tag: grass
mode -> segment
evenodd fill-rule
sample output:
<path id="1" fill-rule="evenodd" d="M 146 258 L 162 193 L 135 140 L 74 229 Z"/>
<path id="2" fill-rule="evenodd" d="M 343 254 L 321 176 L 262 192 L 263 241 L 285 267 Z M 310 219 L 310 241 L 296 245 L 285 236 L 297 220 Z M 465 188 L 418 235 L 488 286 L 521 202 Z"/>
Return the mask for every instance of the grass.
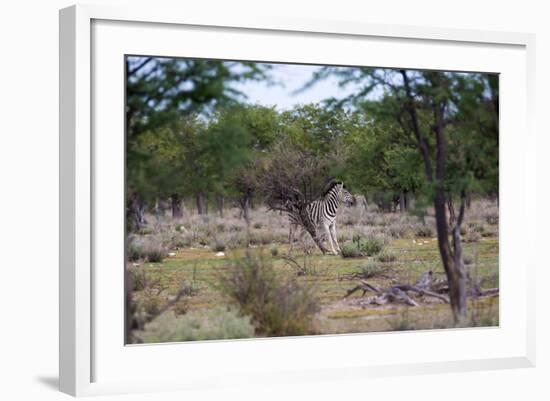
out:
<path id="1" fill-rule="evenodd" d="M 343 210 L 351 215 L 348 220 L 355 225 L 338 224 L 337 233 L 352 244 L 353 235 L 359 233 L 364 239 L 373 236 L 382 239 L 383 249 L 371 256 L 364 254 L 354 258 L 345 258 L 321 254 L 317 249 L 305 256 L 301 247 L 294 245 L 293 257 L 300 262 L 307 256 L 308 263 L 315 268 L 315 274 L 299 274 L 282 256 L 289 253 L 287 220 L 277 214 L 254 210 L 251 218 L 262 223 L 260 228 L 251 228 L 251 235 L 258 234 L 261 239 L 251 244 L 249 250 L 260 252 L 282 281 L 293 279 L 300 285 L 313 286 L 321 309 L 312 317 L 316 333 L 326 334 L 397 330 L 407 328 L 420 329 L 453 327 L 449 305 L 427 300 L 418 309 L 395 305 L 366 307 L 360 306 L 361 295 L 358 291 L 344 301 L 345 292 L 356 284 L 343 278 L 352 274 L 383 270 L 384 274 L 372 274 L 367 281 L 380 287 L 390 286 L 393 278 L 399 282 L 412 284 L 425 270 L 432 269 L 436 278 L 444 275 L 435 238 L 417 235 L 417 229 L 423 226 L 412 216 L 371 212 L 363 215 L 354 210 Z M 180 304 L 170 318 L 178 322 L 188 316 L 208 319 L 214 311 L 229 304 L 227 294 L 219 285 L 220 278 L 230 272 L 233 260 L 243 259 L 247 253 L 246 242 L 233 239 L 246 237 L 246 224 L 234 216 L 238 213 L 231 211 L 225 220 L 212 216 L 207 221 L 194 216 L 179 222 L 186 229 L 177 231 L 174 223 L 167 219 L 142 238 L 154 236 L 165 240 L 164 247 L 174 255 L 157 262 L 140 259 L 134 269 L 136 277 L 135 299 L 153 309 L 172 298 L 184 282 L 193 283 L 199 290 Z M 498 287 L 498 238 L 494 235 L 480 236 L 474 241 L 465 241 L 463 245 L 469 268 L 475 267 L 475 273 L 484 288 Z M 471 326 L 484 326 L 498 324 L 498 297 L 470 301 Z M 469 227 L 484 226 L 484 233 L 498 233 L 498 227 L 489 223 L 498 222 L 495 205 L 484 203 L 481 208 L 472 207 L 472 212 L 466 215 L 465 225 L 470 233 L 480 234 Z M 225 256 L 216 256 L 214 237 L 226 245 Z M 147 282 L 153 282 L 164 291 L 146 291 Z M 187 244 L 178 248 L 173 237 L 180 240 L 184 234 Z M 154 330 L 149 326 L 145 333 L 141 333 L 144 339 L 148 339 L 147 330 Z M 425 223 L 433 226 L 433 220 L 428 216 Z M 265 335 L 256 331 L 254 336 Z M 205 244 L 198 242 L 203 236 Z M 194 232 L 198 240 L 192 240 Z"/>

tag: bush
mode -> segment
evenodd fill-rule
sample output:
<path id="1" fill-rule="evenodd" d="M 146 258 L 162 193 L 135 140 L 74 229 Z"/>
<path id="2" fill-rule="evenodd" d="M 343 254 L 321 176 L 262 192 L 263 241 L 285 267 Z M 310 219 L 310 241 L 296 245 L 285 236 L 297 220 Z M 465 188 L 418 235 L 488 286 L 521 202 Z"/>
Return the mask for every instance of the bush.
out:
<path id="1" fill-rule="evenodd" d="M 487 223 L 491 225 L 495 225 L 498 224 L 499 220 L 499 217 L 498 212 L 496 213 L 491 213 L 485 216 Z"/>
<path id="2" fill-rule="evenodd" d="M 432 227 L 427 225 L 423 225 L 416 229 L 416 234 L 418 237 L 429 238 L 433 237 L 434 235 L 434 231 Z"/>
<path id="3" fill-rule="evenodd" d="M 253 228 L 257 229 L 261 229 L 263 225 L 261 222 L 257 222 L 253 224 Z"/>
<path id="4" fill-rule="evenodd" d="M 160 316 L 152 322 L 146 325 L 145 329 L 141 337 L 147 343 L 187 341 L 250 338 L 254 336 L 254 327 L 249 317 L 245 316 L 240 316 L 236 311 L 219 307 L 203 312 L 190 312 L 178 318 L 173 313 L 167 312 Z"/>
<path id="5" fill-rule="evenodd" d="M 372 256 L 377 254 L 381 252 L 384 246 L 384 242 L 381 238 L 377 237 L 369 237 L 365 239 L 358 242 L 358 246 L 361 252 L 368 256 Z"/>
<path id="6" fill-rule="evenodd" d="M 484 225 L 482 224 L 474 224 L 472 228 L 473 230 L 474 231 L 482 235 L 486 232 L 486 229 Z"/>
<path id="7" fill-rule="evenodd" d="M 235 232 L 239 232 L 244 231 L 244 225 L 234 224 L 230 226 L 230 231 Z"/>
<path id="8" fill-rule="evenodd" d="M 465 242 L 476 242 L 480 241 L 481 237 L 481 235 L 480 233 L 476 231 L 471 231 L 465 238 Z"/>
<path id="9" fill-rule="evenodd" d="M 381 263 L 393 262 L 397 260 L 397 256 L 395 253 L 388 251 L 383 251 L 377 256 L 378 261 L 383 262 Z"/>
<path id="10" fill-rule="evenodd" d="M 273 257 L 274 257 L 278 256 L 279 252 L 278 248 L 276 246 L 272 246 L 274 247 L 271 247 L 270 252 Z"/>
<path id="11" fill-rule="evenodd" d="M 187 236 L 180 236 L 182 235 L 174 237 L 172 244 L 174 248 L 179 249 L 184 248 L 190 246 L 192 244 L 190 240 Z"/>
<path id="12" fill-rule="evenodd" d="M 221 241 L 217 239 L 211 245 L 212 249 L 216 252 L 224 252 L 226 249 L 226 245 Z"/>
<path id="13" fill-rule="evenodd" d="M 401 238 L 406 236 L 408 227 L 405 224 L 401 223 L 394 223 L 389 226 L 387 230 L 389 234 L 390 235 L 394 238 Z"/>
<path id="14" fill-rule="evenodd" d="M 349 243 L 345 243 L 341 248 L 341 256 L 344 258 L 352 258 L 361 257 L 363 256 L 358 248 L 355 244 Z"/>
<path id="15" fill-rule="evenodd" d="M 166 298 L 162 296 L 162 290 L 157 289 L 152 287 L 146 287 L 143 291 L 138 298 L 136 302 L 136 310 L 139 311 L 139 314 L 145 317 L 148 317 L 156 315 L 166 303 Z"/>
<path id="16" fill-rule="evenodd" d="M 250 233 L 249 241 L 251 245 L 264 245 L 271 244 L 273 241 L 273 236 L 271 232 L 267 230 L 260 230 Z"/>
<path id="17" fill-rule="evenodd" d="M 129 268 L 127 270 L 128 274 L 127 276 L 130 281 L 130 287 L 132 291 L 142 291 L 148 286 L 149 282 L 145 270 L 141 269 Z"/>
<path id="18" fill-rule="evenodd" d="M 153 263 L 161 262 L 166 256 L 167 252 L 162 242 L 154 237 L 130 237 L 128 240 L 127 255 L 128 261 L 147 261 Z"/>
<path id="19" fill-rule="evenodd" d="M 388 268 L 382 265 L 370 261 L 364 265 L 360 267 L 361 271 L 360 272 L 361 277 L 366 280 L 368 279 L 385 275 L 388 271 Z"/>
<path id="20" fill-rule="evenodd" d="M 313 323 L 313 317 L 319 309 L 318 302 L 311 287 L 306 287 L 299 284 L 294 276 L 285 280 L 277 275 L 272 265 L 259 255 L 248 254 L 242 259 L 235 260 L 228 275 L 222 277 L 220 283 L 223 291 L 231 301 L 238 306 L 241 314 L 251 316 L 258 334 L 270 336 L 281 336 L 309 334 L 314 332 Z"/>
<path id="21" fill-rule="evenodd" d="M 463 254 L 462 258 L 465 265 L 470 265 L 474 263 L 474 257 L 472 255 L 468 254 Z"/>
<path id="22" fill-rule="evenodd" d="M 351 245 L 350 243 L 344 244 L 341 248 L 341 253 L 342 257 L 347 258 L 361 257 L 368 256 L 373 256 L 381 252 L 385 245 L 385 241 L 383 237 L 371 235 L 366 238 L 361 238 L 361 234 L 354 234 Z"/>

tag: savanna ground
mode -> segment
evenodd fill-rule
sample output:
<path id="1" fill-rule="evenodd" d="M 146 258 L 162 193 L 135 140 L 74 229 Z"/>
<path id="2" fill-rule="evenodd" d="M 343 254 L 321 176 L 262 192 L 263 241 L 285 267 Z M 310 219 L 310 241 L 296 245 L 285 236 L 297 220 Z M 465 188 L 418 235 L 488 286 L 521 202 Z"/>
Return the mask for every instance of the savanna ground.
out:
<path id="1" fill-rule="evenodd" d="M 362 278 L 380 288 L 388 288 L 395 284 L 414 284 L 424 272 L 431 270 L 435 280 L 445 280 L 437 244 L 433 214 L 429 211 L 423 222 L 417 217 L 404 213 L 381 213 L 370 207 L 367 211 L 359 207 L 341 208 L 337 221 L 337 234 L 344 256 L 322 255 L 306 234 L 303 240 L 295 242 L 289 258 L 288 223 L 286 216 L 258 207 L 252 211 L 249 232 L 238 208 L 226 210 L 223 218 L 215 214 L 201 215 L 185 211 L 182 219 L 174 220 L 168 216 L 148 215 L 149 227 L 138 234 L 132 234 L 128 240 L 128 269 L 131 279 L 133 308 L 136 318 L 148 322 L 134 330 L 131 342 L 156 342 L 256 337 L 280 335 L 327 334 L 449 328 L 454 326 L 450 306 L 439 299 L 417 294 L 408 294 L 420 305 L 415 307 L 397 303 L 378 305 L 367 302 L 373 294 L 359 291 L 346 295 Z M 474 200 L 467 212 L 462 231 L 465 263 L 471 282 L 482 288 L 499 288 L 498 253 L 498 207 L 495 201 Z M 257 301 L 265 294 L 256 292 L 252 301 L 239 302 L 238 290 L 250 292 L 250 288 L 232 288 L 252 285 L 233 273 L 249 256 L 269 267 L 277 281 L 292 283 L 274 297 L 277 308 L 285 310 L 272 317 L 264 307 L 262 318 L 257 317 Z M 499 296 L 469 297 L 467 326 L 494 326 L 499 324 Z M 355 253 L 356 245 L 363 242 L 371 245 L 367 252 Z M 287 299 L 287 294 L 300 291 L 300 296 Z"/>

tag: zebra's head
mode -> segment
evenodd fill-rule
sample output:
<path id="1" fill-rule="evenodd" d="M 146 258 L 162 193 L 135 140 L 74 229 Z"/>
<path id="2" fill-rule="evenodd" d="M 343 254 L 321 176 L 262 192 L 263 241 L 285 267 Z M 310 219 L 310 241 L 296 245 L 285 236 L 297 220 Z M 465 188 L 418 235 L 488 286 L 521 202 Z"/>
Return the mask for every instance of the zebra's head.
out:
<path id="1" fill-rule="evenodd" d="M 338 193 L 341 203 L 348 207 L 354 206 L 356 203 L 355 195 L 354 197 L 346 188 L 343 182 L 341 182 L 337 184 L 339 188 L 339 193 Z"/>

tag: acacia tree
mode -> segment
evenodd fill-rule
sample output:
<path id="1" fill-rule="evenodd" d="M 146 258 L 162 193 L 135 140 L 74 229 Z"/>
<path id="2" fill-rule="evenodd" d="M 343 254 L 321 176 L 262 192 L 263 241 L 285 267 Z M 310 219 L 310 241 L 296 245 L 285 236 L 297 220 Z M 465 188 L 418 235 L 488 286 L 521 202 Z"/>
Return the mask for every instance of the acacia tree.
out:
<path id="1" fill-rule="evenodd" d="M 259 161 L 255 167 L 255 188 L 263 197 L 270 209 L 292 214 L 300 224 L 310 235 L 320 250 L 324 253 L 328 252 L 318 232 L 316 223 L 307 212 L 307 206 L 324 194 L 334 182 L 335 172 L 339 169 L 342 159 L 334 156 L 338 153 L 325 154 L 296 146 L 287 140 L 276 144 L 267 157 Z"/>
<path id="2" fill-rule="evenodd" d="M 406 146 L 411 144 L 417 149 L 422 161 L 424 175 L 434 207 L 439 251 L 449 285 L 451 306 L 456 323 L 460 323 L 466 316 L 466 280 L 467 276 L 462 258 L 460 228 L 464 218 L 467 195 L 478 188 L 494 186 L 492 173 L 498 166 L 498 151 L 492 150 L 486 154 L 478 152 L 479 144 L 483 144 L 483 149 L 490 149 L 498 136 L 498 125 L 491 125 L 482 121 L 484 116 L 490 113 L 484 105 L 489 102 L 495 111 L 495 95 L 498 96 L 498 87 L 493 78 L 482 74 L 466 74 L 432 71 L 415 71 L 400 69 L 373 69 L 369 68 L 345 69 L 331 67 L 320 70 L 311 83 L 333 74 L 341 78 L 342 85 L 354 81 L 360 88 L 356 93 L 340 102 L 366 103 L 366 110 L 372 118 L 385 120 L 389 117 L 399 124 L 402 136 L 398 142 Z M 479 123 L 481 127 L 473 128 L 473 122 Z M 488 162 L 481 162 L 481 158 L 487 158 Z M 488 86 L 479 83 L 488 82 Z M 498 97 L 496 101 L 498 113 Z"/>

